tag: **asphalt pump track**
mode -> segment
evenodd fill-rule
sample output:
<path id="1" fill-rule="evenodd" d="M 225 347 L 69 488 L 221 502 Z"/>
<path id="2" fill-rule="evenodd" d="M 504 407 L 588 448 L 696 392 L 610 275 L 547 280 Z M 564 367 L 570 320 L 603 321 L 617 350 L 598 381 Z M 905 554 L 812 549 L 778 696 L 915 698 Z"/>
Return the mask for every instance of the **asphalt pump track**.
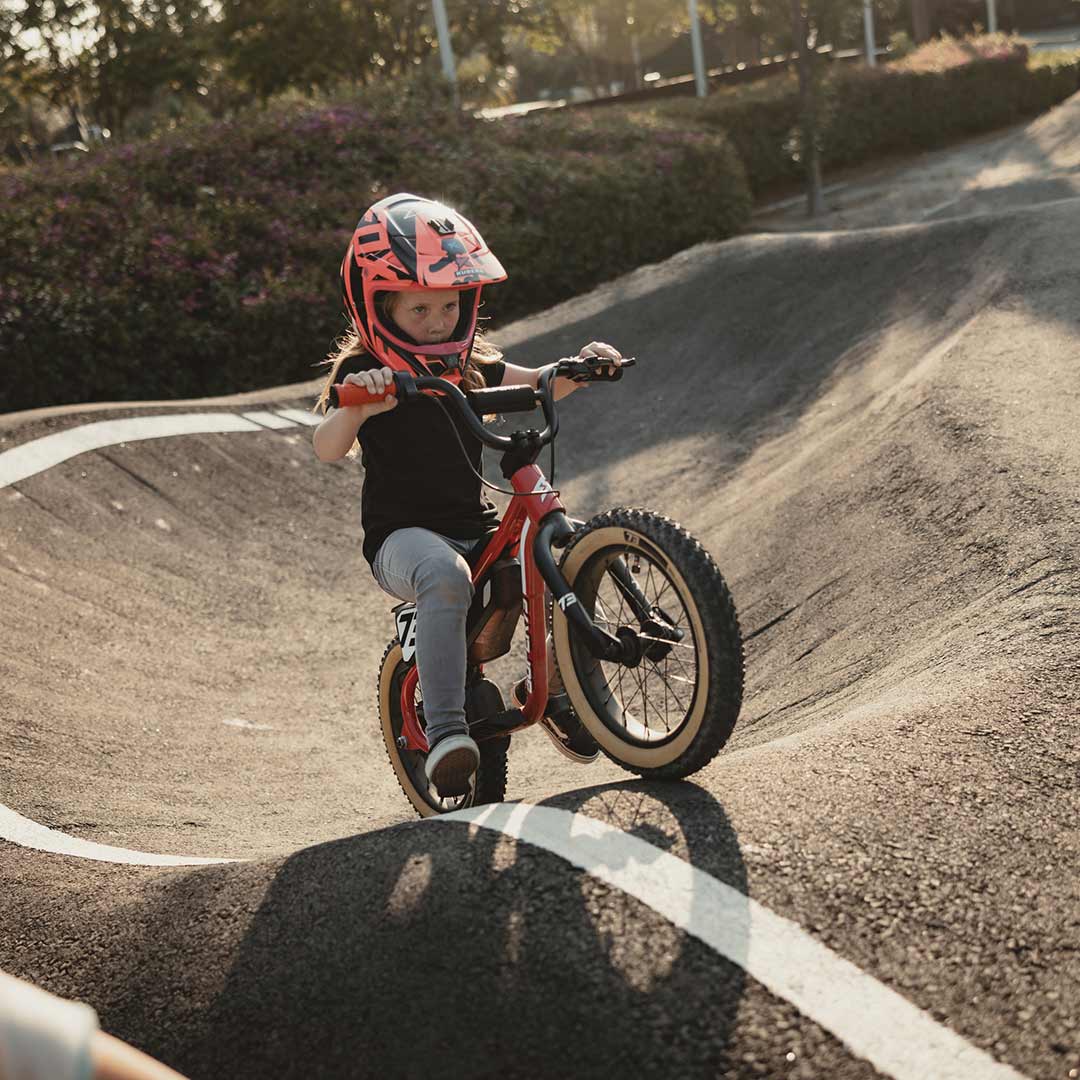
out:
<path id="1" fill-rule="evenodd" d="M 693 249 L 493 335 L 515 362 L 538 365 L 599 337 L 640 358 L 621 384 L 589 387 L 564 405 L 557 480 L 568 509 L 582 517 L 614 505 L 649 506 L 679 520 L 706 544 L 731 584 L 747 643 L 745 709 L 727 750 L 689 783 L 635 782 L 609 763 L 575 767 L 533 729 L 514 739 L 508 798 L 483 820 L 415 821 L 383 756 L 374 705 L 374 674 L 392 621 L 359 553 L 359 465 L 316 463 L 305 422 L 315 383 L 214 401 L 53 409 L 0 417 L 0 829 L 0 967 L 97 1007 L 104 1027 L 195 1077 L 421 1076 L 433 1070 L 484 1077 L 1070 1077 L 1080 1068 L 1080 836 L 1077 658 L 1080 641 L 1080 202 L 1069 186 L 1080 123 L 1075 99 L 1030 128 L 1029 141 L 1057 125 L 1043 164 L 1055 184 L 973 185 L 952 217 L 842 232 L 761 233 Z M 139 422 L 195 415 L 215 418 L 166 437 L 140 434 Z M 507 688 L 521 655 L 500 662 Z"/>

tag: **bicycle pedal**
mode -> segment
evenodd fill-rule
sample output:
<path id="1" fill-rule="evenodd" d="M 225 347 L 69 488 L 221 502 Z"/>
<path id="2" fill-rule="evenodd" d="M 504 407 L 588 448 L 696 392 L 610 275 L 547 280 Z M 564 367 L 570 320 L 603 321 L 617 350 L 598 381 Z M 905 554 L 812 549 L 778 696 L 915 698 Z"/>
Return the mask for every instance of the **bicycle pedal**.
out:
<path id="1" fill-rule="evenodd" d="M 470 725 L 469 733 L 477 741 L 484 739 L 503 736 L 525 724 L 525 718 L 520 708 L 510 708 L 481 719 Z"/>

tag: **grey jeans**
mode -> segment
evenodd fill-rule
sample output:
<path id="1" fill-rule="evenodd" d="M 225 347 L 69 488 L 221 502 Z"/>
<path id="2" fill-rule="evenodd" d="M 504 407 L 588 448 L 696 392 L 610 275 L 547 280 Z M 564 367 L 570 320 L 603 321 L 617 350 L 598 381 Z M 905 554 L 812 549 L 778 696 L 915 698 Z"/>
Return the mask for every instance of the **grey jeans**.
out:
<path id="1" fill-rule="evenodd" d="M 467 731 L 465 715 L 466 619 L 473 595 L 471 573 L 466 557 L 474 545 L 484 541 L 451 539 L 427 529 L 412 527 L 394 531 L 379 548 L 373 563 L 374 578 L 383 590 L 397 599 L 417 603 L 416 656 L 429 744 L 448 734 Z M 553 660 L 549 665 L 549 693 L 562 688 Z"/>

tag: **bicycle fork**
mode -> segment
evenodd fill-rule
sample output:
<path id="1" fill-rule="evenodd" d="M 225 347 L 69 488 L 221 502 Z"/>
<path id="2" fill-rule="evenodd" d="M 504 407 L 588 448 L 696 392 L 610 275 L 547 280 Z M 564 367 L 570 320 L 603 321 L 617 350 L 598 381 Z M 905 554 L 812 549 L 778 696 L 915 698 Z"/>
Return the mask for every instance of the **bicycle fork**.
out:
<path id="1" fill-rule="evenodd" d="M 560 570 L 551 552 L 552 546 L 565 547 L 574 535 L 575 528 L 562 510 L 555 510 L 544 517 L 533 541 L 533 555 L 538 569 L 552 595 L 553 602 L 558 604 L 577 636 L 593 656 L 601 660 L 637 667 L 644 655 L 658 660 L 670 650 L 670 642 L 677 642 L 684 636 L 682 631 L 670 626 L 670 621 L 661 609 L 650 603 L 634 579 L 621 555 L 607 568 L 620 592 L 627 601 L 639 623 L 639 631 L 627 626 L 619 626 L 614 635 L 595 624 L 586 612 Z"/>

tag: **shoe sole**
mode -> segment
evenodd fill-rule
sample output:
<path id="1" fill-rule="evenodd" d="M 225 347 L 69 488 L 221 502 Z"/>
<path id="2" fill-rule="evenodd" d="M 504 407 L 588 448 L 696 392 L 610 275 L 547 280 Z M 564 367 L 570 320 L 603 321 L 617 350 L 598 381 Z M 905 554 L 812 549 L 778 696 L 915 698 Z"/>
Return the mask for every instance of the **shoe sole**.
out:
<path id="1" fill-rule="evenodd" d="M 430 777 L 440 797 L 445 798 L 461 796 L 469 793 L 471 786 L 470 782 L 477 771 L 478 762 L 476 754 L 470 747 L 464 746 L 449 751 L 435 766 Z"/>
<path id="2" fill-rule="evenodd" d="M 600 756 L 599 748 L 590 756 L 582 756 L 569 749 L 558 734 L 554 733 L 550 728 L 546 716 L 539 721 L 539 725 L 561 755 L 578 764 L 589 764 L 595 762 Z M 512 695 L 519 707 L 524 707 L 525 701 L 519 695 L 516 685 Z"/>
<path id="3" fill-rule="evenodd" d="M 539 725 L 558 751 L 568 759 L 580 764 L 589 764 L 595 762 L 600 755 L 599 748 L 589 757 L 577 754 L 566 745 L 559 736 L 552 732 L 545 720 L 541 720 Z"/>

